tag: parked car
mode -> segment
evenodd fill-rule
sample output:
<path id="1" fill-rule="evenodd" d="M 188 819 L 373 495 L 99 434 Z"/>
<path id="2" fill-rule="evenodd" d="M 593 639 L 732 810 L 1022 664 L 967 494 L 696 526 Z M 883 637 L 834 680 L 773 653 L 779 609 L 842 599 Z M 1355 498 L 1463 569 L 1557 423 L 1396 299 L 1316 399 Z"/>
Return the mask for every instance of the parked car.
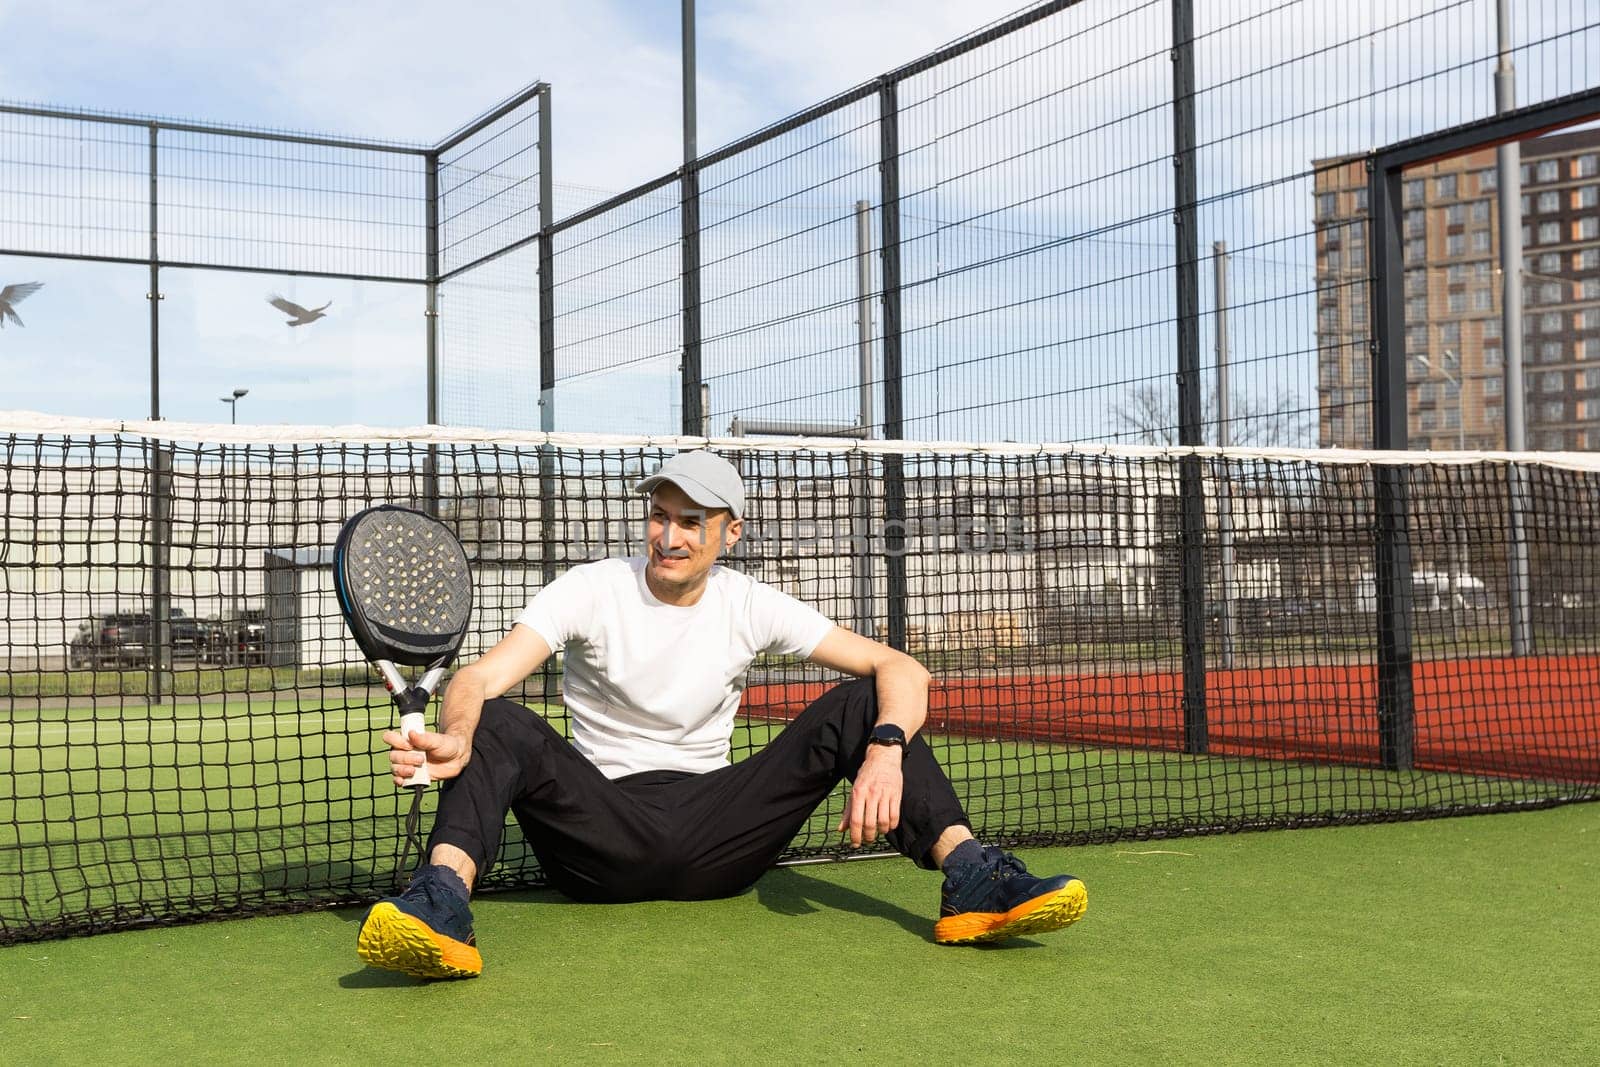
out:
<path id="1" fill-rule="evenodd" d="M 259 609 L 247 609 L 213 620 L 207 620 L 204 657 L 207 662 L 223 665 L 264 665 L 267 661 L 267 637 L 266 612 Z"/>
<path id="2" fill-rule="evenodd" d="M 91 616 L 82 623 L 69 644 L 68 661 L 70 669 L 94 669 L 150 666 L 154 639 L 150 612 L 132 611 Z M 198 659 L 206 642 L 204 627 L 180 609 L 173 609 L 168 624 L 172 661 Z"/>

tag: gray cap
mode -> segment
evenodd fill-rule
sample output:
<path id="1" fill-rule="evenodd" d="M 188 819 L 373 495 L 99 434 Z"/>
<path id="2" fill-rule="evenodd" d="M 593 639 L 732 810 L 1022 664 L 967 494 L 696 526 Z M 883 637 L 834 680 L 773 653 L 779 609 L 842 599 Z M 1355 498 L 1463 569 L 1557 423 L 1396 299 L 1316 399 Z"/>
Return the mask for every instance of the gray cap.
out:
<path id="1" fill-rule="evenodd" d="M 638 483 L 634 492 L 648 493 L 664 482 L 670 482 L 679 488 L 695 503 L 708 509 L 728 508 L 735 519 L 742 518 L 745 500 L 742 478 L 736 468 L 724 458 L 708 451 L 699 450 L 681 453 L 668 460 L 651 476 Z"/>

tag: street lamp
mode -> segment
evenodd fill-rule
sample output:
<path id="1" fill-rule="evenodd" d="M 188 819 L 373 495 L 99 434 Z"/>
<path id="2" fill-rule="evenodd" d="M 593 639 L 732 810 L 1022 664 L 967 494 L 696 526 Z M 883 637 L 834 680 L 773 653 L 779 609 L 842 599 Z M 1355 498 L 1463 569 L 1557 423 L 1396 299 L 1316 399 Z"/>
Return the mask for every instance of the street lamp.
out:
<path id="1" fill-rule="evenodd" d="M 220 401 L 230 406 L 230 424 L 236 424 L 236 418 L 237 402 L 249 393 L 248 388 L 237 388 L 232 391 L 232 395 L 219 398 Z"/>
<path id="2" fill-rule="evenodd" d="M 1423 353 L 1417 353 L 1415 357 L 1424 367 L 1437 372 L 1455 387 L 1458 430 L 1458 451 L 1465 451 L 1464 436 L 1464 400 L 1461 381 L 1458 375 L 1461 369 L 1459 357 L 1453 349 L 1446 349 L 1441 360 L 1436 364 Z M 1452 550 L 1452 560 L 1448 563 L 1447 586 L 1452 627 L 1460 625 L 1458 584 L 1465 569 L 1463 546 L 1464 530 L 1462 524 L 1456 522 L 1448 536 Z M 1457 373 L 1452 373 L 1446 366 L 1447 361 L 1455 363 Z"/>
<path id="3" fill-rule="evenodd" d="M 1458 435 L 1458 451 L 1465 451 L 1464 436 L 1465 413 L 1462 384 L 1458 375 L 1460 370 L 1459 359 L 1454 350 L 1447 349 L 1444 353 L 1445 358 L 1435 365 L 1425 353 L 1418 353 L 1414 356 L 1422 365 L 1432 371 L 1436 371 L 1455 387 L 1456 407 Z M 1452 373 L 1445 365 L 1446 361 L 1456 362 L 1457 373 Z"/>
<path id="4" fill-rule="evenodd" d="M 242 565 L 242 559 L 239 564 L 229 568 L 231 593 L 231 612 L 236 620 L 240 613 L 239 570 Z M 232 517 L 231 499 L 232 494 L 226 485 L 222 500 L 223 514 L 223 524 L 229 543 L 235 543 L 231 527 Z M 248 388 L 234 388 L 230 396 L 219 397 L 220 401 L 230 406 L 230 424 L 236 426 L 237 402 L 249 393 Z M 232 473 L 226 445 L 223 445 L 223 457 L 224 479 L 228 478 Z M 232 630 L 234 621 L 230 619 L 225 636 L 228 650 L 235 646 Z M 227 649 L 224 653 L 224 667 L 227 663 Z"/>

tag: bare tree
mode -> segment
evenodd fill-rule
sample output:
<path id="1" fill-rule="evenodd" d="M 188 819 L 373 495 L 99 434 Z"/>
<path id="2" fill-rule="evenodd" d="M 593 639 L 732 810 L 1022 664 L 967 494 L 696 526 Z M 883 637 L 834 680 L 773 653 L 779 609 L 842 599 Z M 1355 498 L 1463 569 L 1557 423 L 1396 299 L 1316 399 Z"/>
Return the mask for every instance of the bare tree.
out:
<path id="1" fill-rule="evenodd" d="M 1307 447 L 1314 444 L 1314 412 L 1307 410 L 1299 395 L 1286 386 L 1280 385 L 1269 395 L 1230 394 L 1228 435 L 1230 444 L 1249 447 Z M 1134 389 L 1112 409 L 1121 432 L 1131 437 L 1133 443 L 1175 447 L 1179 442 L 1179 425 L 1176 390 L 1153 383 L 1147 383 Z M 1202 414 L 1205 443 L 1216 443 L 1217 406 L 1215 393 L 1207 391 Z"/>

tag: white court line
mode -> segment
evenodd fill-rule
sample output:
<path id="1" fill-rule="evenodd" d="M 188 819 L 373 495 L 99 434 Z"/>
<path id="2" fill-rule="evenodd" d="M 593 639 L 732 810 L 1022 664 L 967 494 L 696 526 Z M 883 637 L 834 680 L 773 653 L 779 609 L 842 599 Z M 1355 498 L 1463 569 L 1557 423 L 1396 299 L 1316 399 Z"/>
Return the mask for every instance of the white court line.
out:
<path id="1" fill-rule="evenodd" d="M 318 726 L 336 725 L 381 730 L 396 722 L 394 708 L 386 706 L 368 708 L 332 708 L 317 712 L 281 713 L 269 712 L 224 718 L 144 719 L 100 719 L 65 722 L 32 722 L 0 724 L 0 750 L 54 743 L 143 743 L 270 740 L 284 737 L 316 735 Z M 291 722 L 301 727 L 310 725 L 313 730 L 282 731 L 281 724 Z"/>

